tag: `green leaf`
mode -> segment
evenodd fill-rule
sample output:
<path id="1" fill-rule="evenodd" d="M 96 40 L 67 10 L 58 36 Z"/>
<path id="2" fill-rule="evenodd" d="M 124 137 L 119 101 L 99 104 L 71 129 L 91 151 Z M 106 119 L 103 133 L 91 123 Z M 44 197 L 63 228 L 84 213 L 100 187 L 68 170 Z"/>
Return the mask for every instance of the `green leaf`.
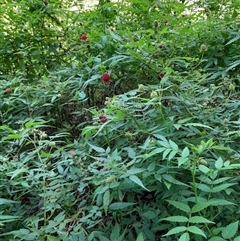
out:
<path id="1" fill-rule="evenodd" d="M 27 173 L 28 171 L 28 169 L 23 167 L 19 169 L 16 169 L 15 171 L 8 173 L 11 174 L 11 179 L 13 179 L 17 176 L 22 173 Z"/>
<path id="2" fill-rule="evenodd" d="M 135 183 L 140 186 L 144 189 L 148 191 L 149 191 L 143 184 L 139 178 L 135 175 L 131 175 L 130 174 L 129 179 Z"/>
<path id="3" fill-rule="evenodd" d="M 190 160 L 189 159 L 188 157 L 181 157 L 183 156 L 177 158 L 178 162 L 178 167 L 179 167 L 186 162 Z"/>
<path id="4" fill-rule="evenodd" d="M 144 168 L 132 168 L 128 170 L 127 170 L 126 174 L 129 175 L 131 175 L 141 173 L 147 170 L 143 169 Z"/>
<path id="5" fill-rule="evenodd" d="M 120 235 L 120 227 L 118 223 L 116 223 L 112 230 L 110 237 L 110 240 L 114 240 L 112 241 L 118 240 L 118 239 Z"/>
<path id="6" fill-rule="evenodd" d="M 167 234 L 163 235 L 164 236 L 171 236 L 169 235 L 177 234 L 183 232 L 187 230 L 187 228 L 183 226 L 179 226 L 181 227 L 177 227 L 170 230 Z"/>
<path id="7" fill-rule="evenodd" d="M 0 213 L 0 220 L 6 220 L 10 219 L 8 220 L 19 219 L 20 217 L 21 216 L 17 216 L 5 215 L 1 215 Z"/>
<path id="8" fill-rule="evenodd" d="M 138 237 L 137 237 L 136 241 L 144 241 L 144 238 L 142 233 L 143 232 L 139 233 Z"/>
<path id="9" fill-rule="evenodd" d="M 218 170 L 222 168 L 223 166 L 223 161 L 221 157 L 219 157 L 217 161 L 216 160 L 215 165 L 216 169 L 218 169 Z"/>
<path id="10" fill-rule="evenodd" d="M 0 205 L 7 204 L 15 203 L 19 203 L 21 201 L 15 201 L 3 198 L 0 198 Z"/>
<path id="11" fill-rule="evenodd" d="M 226 45 L 228 45 L 240 39 L 240 35 L 238 35 L 232 39 L 225 44 Z"/>
<path id="12" fill-rule="evenodd" d="M 98 147 L 94 145 L 88 143 L 89 146 L 94 150 L 99 153 L 104 153 L 105 151 L 106 150 L 100 147 Z"/>
<path id="13" fill-rule="evenodd" d="M 239 221 L 237 221 L 235 222 L 230 224 L 225 227 L 222 231 L 222 237 L 226 239 L 230 239 L 234 237 L 238 229 Z"/>
<path id="14" fill-rule="evenodd" d="M 109 30 L 109 32 L 113 39 L 119 42 L 123 41 L 122 40 L 122 38 L 118 35 L 113 32 L 114 31 Z"/>
<path id="15" fill-rule="evenodd" d="M 33 121 L 35 120 L 32 120 L 28 121 L 26 124 L 25 122 L 25 127 L 28 128 L 33 127 L 40 126 L 46 123 L 45 121 L 39 122 Z"/>
<path id="16" fill-rule="evenodd" d="M 187 123 L 183 125 L 188 126 L 192 126 L 197 127 L 201 127 L 209 129 L 214 129 L 209 126 L 203 124 L 197 123 Z"/>
<path id="17" fill-rule="evenodd" d="M 192 223 L 215 223 L 207 219 L 200 216 L 193 216 L 189 218 L 189 222 Z"/>
<path id="18" fill-rule="evenodd" d="M 210 193 L 211 191 L 210 187 L 204 184 L 200 184 L 196 187 L 199 189 L 206 192 Z"/>
<path id="19" fill-rule="evenodd" d="M 169 143 L 172 149 L 177 152 L 178 150 L 178 145 L 174 142 L 171 140 L 169 140 Z"/>
<path id="20" fill-rule="evenodd" d="M 173 222 L 188 222 L 188 218 L 184 216 L 173 216 L 169 217 L 161 219 L 162 220 Z"/>
<path id="21" fill-rule="evenodd" d="M 200 235 L 206 238 L 206 236 L 202 230 L 195 226 L 190 226 L 187 228 L 187 232 L 188 231 L 192 233 Z"/>
<path id="22" fill-rule="evenodd" d="M 163 147 L 160 148 L 157 148 L 152 151 L 149 153 L 144 155 L 145 159 L 146 159 L 150 157 L 155 155 L 156 154 L 162 153 L 163 152 L 167 149 Z"/>
<path id="23" fill-rule="evenodd" d="M 121 202 L 115 202 L 117 203 L 113 203 L 109 205 L 109 210 L 120 210 L 128 207 L 131 206 L 135 205 L 136 203 Z"/>
<path id="24" fill-rule="evenodd" d="M 181 202 L 179 202 L 171 200 L 167 200 L 167 202 L 174 206 L 176 208 L 187 213 L 189 213 L 191 210 L 189 206 L 188 205 Z"/>
<path id="25" fill-rule="evenodd" d="M 2 138 L 3 141 L 8 140 L 20 139 L 21 137 L 21 135 L 19 134 L 11 134 L 7 136 Z"/>
<path id="26" fill-rule="evenodd" d="M 181 155 L 183 157 L 188 157 L 190 153 L 188 147 L 185 147 L 182 152 Z"/>
<path id="27" fill-rule="evenodd" d="M 235 238 L 234 239 L 233 241 L 240 241 L 240 236 L 239 236 Z"/>
<path id="28" fill-rule="evenodd" d="M 226 200 L 222 199 L 214 199 L 216 198 L 208 200 L 208 203 L 212 206 L 227 205 L 235 205 L 235 204 Z"/>
<path id="29" fill-rule="evenodd" d="M 226 183 L 219 185 L 214 187 L 214 188 L 211 189 L 211 192 L 216 193 L 226 189 L 231 186 L 238 184 L 236 183 Z"/>
<path id="30" fill-rule="evenodd" d="M 103 206 L 105 213 L 106 215 L 107 213 L 108 207 L 110 203 L 110 191 L 108 190 L 104 193 L 103 198 Z"/>
<path id="31" fill-rule="evenodd" d="M 205 174 L 206 174 L 210 172 L 210 169 L 204 165 L 199 165 L 198 167 L 200 171 L 204 173 Z"/>
<path id="32" fill-rule="evenodd" d="M 195 213 L 203 210 L 207 208 L 207 207 L 211 205 L 209 202 L 200 202 L 196 204 L 192 207 L 192 209 L 191 213 Z"/>
<path id="33" fill-rule="evenodd" d="M 180 237 L 178 241 L 190 241 L 190 236 L 188 232 L 184 233 L 183 233 Z"/>
<path id="34" fill-rule="evenodd" d="M 186 186 L 189 187 L 188 185 L 184 183 L 179 181 L 172 176 L 168 174 L 164 174 L 163 173 L 162 178 L 169 182 L 173 184 Z"/>

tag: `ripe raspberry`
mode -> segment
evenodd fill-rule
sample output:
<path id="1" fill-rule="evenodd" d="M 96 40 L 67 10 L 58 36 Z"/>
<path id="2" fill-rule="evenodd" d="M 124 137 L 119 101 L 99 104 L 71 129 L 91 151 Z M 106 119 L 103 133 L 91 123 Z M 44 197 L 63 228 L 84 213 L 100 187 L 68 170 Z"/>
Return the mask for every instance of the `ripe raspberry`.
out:
<path id="1" fill-rule="evenodd" d="M 107 121 L 107 117 L 103 115 L 99 116 L 99 119 L 101 123 L 105 123 Z"/>
<path id="2" fill-rule="evenodd" d="M 102 76 L 102 80 L 105 82 L 108 82 L 110 79 L 110 75 L 108 73 L 104 73 Z"/>
<path id="3" fill-rule="evenodd" d="M 82 34 L 81 37 L 82 42 L 83 41 L 87 40 L 87 35 L 86 34 Z"/>

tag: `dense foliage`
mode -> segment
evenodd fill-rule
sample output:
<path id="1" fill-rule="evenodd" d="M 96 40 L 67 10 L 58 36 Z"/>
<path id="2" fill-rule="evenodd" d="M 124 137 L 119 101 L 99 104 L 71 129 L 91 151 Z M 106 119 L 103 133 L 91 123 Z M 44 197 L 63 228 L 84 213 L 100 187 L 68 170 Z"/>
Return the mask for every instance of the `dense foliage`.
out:
<path id="1" fill-rule="evenodd" d="M 2 1 L 0 11 L 0 213 L 0 240 L 97 241 L 168 241 L 172 240 L 187 241 L 231 241 L 240 241 L 239 223 L 240 141 L 240 98 L 239 77 L 240 2 L 236 0 L 227 1 L 211 0 L 188 1 L 166 0 L 134 0 L 114 2 L 107 0 L 100 0 L 93 10 L 84 10 L 82 1 L 39 0 L 33 1 L 24 0 L 20 1 Z"/>

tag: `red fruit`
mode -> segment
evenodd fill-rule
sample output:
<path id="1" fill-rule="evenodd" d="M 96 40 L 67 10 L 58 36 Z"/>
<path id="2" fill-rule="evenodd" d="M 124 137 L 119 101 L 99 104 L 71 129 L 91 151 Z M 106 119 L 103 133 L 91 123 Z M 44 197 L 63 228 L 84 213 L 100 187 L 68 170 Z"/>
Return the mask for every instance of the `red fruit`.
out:
<path id="1" fill-rule="evenodd" d="M 7 88 L 5 91 L 5 93 L 10 93 L 11 92 L 11 88 Z"/>
<path id="2" fill-rule="evenodd" d="M 87 40 L 87 35 L 86 34 L 82 34 L 81 37 L 82 42 L 83 41 Z"/>
<path id="3" fill-rule="evenodd" d="M 104 73 L 102 76 L 102 80 L 105 82 L 108 82 L 110 79 L 110 75 L 108 73 Z"/>
<path id="4" fill-rule="evenodd" d="M 160 80 L 161 79 L 164 77 L 164 73 L 160 73 L 159 76 Z"/>
<path id="5" fill-rule="evenodd" d="M 99 119 L 101 123 L 105 123 L 107 121 L 107 117 L 103 115 L 99 116 Z"/>
<path id="6" fill-rule="evenodd" d="M 161 44 L 158 46 L 161 50 L 163 47 L 163 45 Z"/>

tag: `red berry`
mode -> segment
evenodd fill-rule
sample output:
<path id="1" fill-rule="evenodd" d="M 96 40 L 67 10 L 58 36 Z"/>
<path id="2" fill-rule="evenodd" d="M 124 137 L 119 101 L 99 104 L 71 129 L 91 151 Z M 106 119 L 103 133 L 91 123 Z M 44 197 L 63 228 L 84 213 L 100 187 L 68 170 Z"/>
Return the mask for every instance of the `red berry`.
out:
<path id="1" fill-rule="evenodd" d="M 105 123 L 107 121 L 107 117 L 105 115 L 101 115 L 100 117 L 99 115 L 99 119 L 101 123 Z"/>
<path id="2" fill-rule="evenodd" d="M 164 77 L 164 73 L 160 73 L 159 76 L 160 80 L 161 79 Z"/>
<path id="3" fill-rule="evenodd" d="M 81 37 L 82 42 L 83 41 L 87 40 L 87 35 L 86 34 L 82 34 Z"/>
<path id="4" fill-rule="evenodd" d="M 163 45 L 161 44 L 158 46 L 161 50 L 163 47 Z"/>
<path id="5" fill-rule="evenodd" d="M 110 75 L 108 73 L 104 73 L 102 76 L 102 80 L 105 82 L 108 82 L 110 79 Z"/>
<path id="6" fill-rule="evenodd" d="M 5 91 L 5 93 L 10 93 L 11 92 L 11 88 L 7 88 Z"/>

